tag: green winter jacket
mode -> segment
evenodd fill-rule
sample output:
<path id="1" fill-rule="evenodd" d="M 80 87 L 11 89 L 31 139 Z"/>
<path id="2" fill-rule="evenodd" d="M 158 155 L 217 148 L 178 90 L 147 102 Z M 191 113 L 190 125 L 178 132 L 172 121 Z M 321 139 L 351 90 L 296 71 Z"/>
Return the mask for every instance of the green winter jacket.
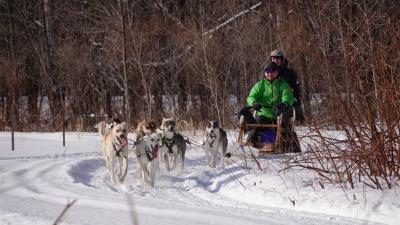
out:
<path id="1" fill-rule="evenodd" d="M 266 79 L 263 79 L 255 84 L 252 88 L 249 95 L 247 99 L 247 105 L 252 106 L 254 102 L 258 102 L 263 106 L 258 115 L 262 115 L 269 118 L 275 119 L 277 116 L 273 111 L 273 106 L 280 103 L 285 102 L 291 107 L 294 99 L 292 90 L 288 84 L 283 78 L 279 76 L 274 80 L 272 82 Z"/>

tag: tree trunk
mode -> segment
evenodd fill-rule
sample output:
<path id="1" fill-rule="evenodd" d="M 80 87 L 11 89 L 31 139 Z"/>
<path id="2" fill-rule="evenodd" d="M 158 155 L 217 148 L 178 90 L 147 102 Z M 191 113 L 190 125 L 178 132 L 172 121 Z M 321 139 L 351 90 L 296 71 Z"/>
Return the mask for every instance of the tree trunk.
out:
<path id="1" fill-rule="evenodd" d="M 122 29 L 122 37 L 123 41 L 122 52 L 122 56 L 123 76 L 124 96 L 124 109 L 125 119 L 128 124 L 130 124 L 131 120 L 130 105 L 129 101 L 128 80 L 127 76 L 126 59 L 126 24 L 125 22 L 126 18 L 125 7 L 121 1 L 119 0 L 118 2 L 119 4 L 121 16 L 120 20 Z"/>
<path id="2" fill-rule="evenodd" d="M 57 125 L 57 116 L 62 111 L 60 110 L 61 104 L 60 99 L 61 93 L 59 85 L 59 81 L 57 75 L 55 67 L 55 51 L 54 28 L 52 16 L 53 12 L 53 0 L 43 0 L 43 6 L 42 4 L 43 9 L 44 33 L 45 34 L 44 39 L 45 41 L 44 46 L 46 46 L 46 55 L 47 59 L 46 68 L 47 77 L 48 79 L 47 90 L 49 101 L 50 108 L 53 119 L 52 121 L 53 129 L 56 129 Z"/>

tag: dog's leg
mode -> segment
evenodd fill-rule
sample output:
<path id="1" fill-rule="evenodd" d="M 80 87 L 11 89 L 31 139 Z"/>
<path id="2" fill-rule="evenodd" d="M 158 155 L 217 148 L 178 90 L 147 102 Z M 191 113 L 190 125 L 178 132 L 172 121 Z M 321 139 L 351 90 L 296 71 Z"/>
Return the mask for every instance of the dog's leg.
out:
<path id="1" fill-rule="evenodd" d="M 148 171 L 147 167 L 148 168 L 147 166 L 148 162 L 146 161 L 147 162 L 143 162 L 143 167 L 141 171 L 142 173 L 142 178 L 143 184 L 146 184 L 147 186 L 148 182 Z"/>
<path id="2" fill-rule="evenodd" d="M 107 156 L 106 155 L 105 159 L 107 167 L 110 177 L 111 182 L 113 183 L 113 173 L 111 161 L 111 157 Z"/>
<path id="3" fill-rule="evenodd" d="M 176 167 L 177 160 L 178 154 L 179 154 L 177 145 L 173 145 L 175 146 L 172 146 L 172 151 L 174 152 L 170 154 L 171 164 L 171 169 L 175 169 Z"/>
<path id="4" fill-rule="evenodd" d="M 139 171 L 139 175 L 142 185 L 146 184 L 145 183 L 145 176 L 144 165 L 143 167 L 142 162 L 139 162 L 139 169 L 138 167 Z"/>
<path id="5" fill-rule="evenodd" d="M 139 169 L 139 176 L 141 179 L 142 185 L 148 184 L 147 183 L 147 169 L 146 162 L 144 162 L 140 159 L 138 159 Z"/>
<path id="6" fill-rule="evenodd" d="M 104 157 L 106 164 L 107 169 L 110 175 L 111 175 L 110 165 L 109 161 L 109 157 L 105 155 Z"/>
<path id="7" fill-rule="evenodd" d="M 217 152 L 220 152 L 220 161 L 219 165 L 222 169 L 224 166 L 224 159 L 225 153 L 223 153 L 227 150 L 224 150 L 224 148 L 222 144 L 219 144 L 219 149 L 217 149 Z"/>
<path id="8" fill-rule="evenodd" d="M 207 165 L 210 167 L 212 167 L 212 152 L 213 150 L 211 146 L 207 144 L 206 146 L 205 144 L 206 157 L 207 161 Z"/>
<path id="9" fill-rule="evenodd" d="M 123 183 L 127 174 L 128 164 L 128 158 L 126 157 L 119 157 L 120 172 L 119 181 L 121 183 Z"/>
<path id="10" fill-rule="evenodd" d="M 215 147 L 213 147 L 211 153 L 210 167 L 215 168 L 215 163 L 216 165 L 215 161 L 216 155 L 215 153 L 216 151 Z"/>
<path id="11" fill-rule="evenodd" d="M 170 170 L 169 165 L 168 159 L 169 160 L 167 152 L 168 152 L 168 149 L 164 146 L 163 146 L 159 149 L 158 154 L 159 159 L 158 160 L 161 165 L 163 165 L 164 164 L 166 169 L 167 169 L 168 172 Z"/>
<path id="12" fill-rule="evenodd" d="M 155 168 L 154 169 L 155 164 L 154 166 L 155 161 L 151 161 L 149 167 L 149 178 L 150 178 L 149 182 L 152 187 L 154 187 L 154 178 L 155 170 L 154 172 Z"/>
<path id="13" fill-rule="evenodd" d="M 109 157 L 107 149 L 107 145 L 105 143 L 105 139 L 103 138 L 102 140 L 103 154 L 106 164 L 106 166 L 111 177 L 111 174 L 110 163 L 109 160 L 110 160 Z"/>
<path id="14" fill-rule="evenodd" d="M 116 173 L 115 169 L 116 170 L 114 161 L 113 157 L 110 157 L 109 159 L 110 171 L 111 181 L 114 186 L 117 182 L 116 181 Z"/>
<path id="15" fill-rule="evenodd" d="M 181 159 L 181 169 L 182 171 L 184 167 L 184 163 L 186 148 L 186 143 L 182 143 L 182 145 L 180 149 L 181 149 L 180 153 Z"/>
<path id="16" fill-rule="evenodd" d="M 215 144 L 212 149 L 211 162 L 211 167 L 215 168 L 216 166 L 217 155 L 219 148 L 219 143 L 215 143 Z"/>
<path id="17" fill-rule="evenodd" d="M 165 152 L 164 151 L 165 147 L 161 147 L 158 153 L 159 161 L 159 163 L 162 163 L 160 164 L 164 163 L 165 159 Z"/>
<path id="18" fill-rule="evenodd" d="M 171 156 L 169 152 L 168 148 L 164 148 L 164 156 L 165 158 L 164 161 L 165 159 L 165 163 L 168 173 L 171 169 Z"/>
<path id="19" fill-rule="evenodd" d="M 148 161 L 146 164 L 145 169 L 145 180 L 146 184 L 150 184 L 151 186 L 151 181 L 152 165 L 152 161 Z"/>
<path id="20" fill-rule="evenodd" d="M 227 138 L 224 138 L 221 145 L 221 167 L 224 167 L 224 162 L 226 157 L 230 157 L 228 156 L 227 155 L 228 142 Z"/>
<path id="21" fill-rule="evenodd" d="M 154 160 L 149 163 L 151 163 L 151 167 L 150 170 L 151 168 L 150 179 L 150 184 L 153 188 L 154 187 L 156 174 L 157 174 L 157 170 L 158 166 L 157 164 L 158 164 L 157 160 Z"/>

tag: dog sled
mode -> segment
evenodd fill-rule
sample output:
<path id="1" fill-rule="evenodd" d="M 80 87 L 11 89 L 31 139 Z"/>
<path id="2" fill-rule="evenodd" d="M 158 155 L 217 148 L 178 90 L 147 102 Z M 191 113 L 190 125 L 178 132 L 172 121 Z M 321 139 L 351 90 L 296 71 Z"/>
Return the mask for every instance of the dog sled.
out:
<path id="1" fill-rule="evenodd" d="M 242 149 L 247 146 L 248 148 L 252 147 L 258 150 L 258 156 L 263 156 L 271 154 L 279 154 L 291 152 L 300 152 L 300 146 L 297 135 L 294 131 L 295 114 L 295 110 L 290 110 L 291 115 L 281 113 L 277 118 L 276 123 L 269 124 L 251 123 L 246 123 L 243 114 L 239 118 L 239 129 L 238 136 L 236 142 Z M 247 132 L 253 129 L 256 129 L 256 137 L 255 141 L 250 141 L 248 137 L 247 140 L 243 140 Z"/>

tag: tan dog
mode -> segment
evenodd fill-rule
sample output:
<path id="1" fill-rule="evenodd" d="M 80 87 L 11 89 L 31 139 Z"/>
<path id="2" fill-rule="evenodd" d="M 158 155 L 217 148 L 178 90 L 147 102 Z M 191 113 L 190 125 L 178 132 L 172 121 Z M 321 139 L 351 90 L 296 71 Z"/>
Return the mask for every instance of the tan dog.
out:
<path id="1" fill-rule="evenodd" d="M 155 133 L 157 130 L 157 126 L 154 120 L 149 120 L 143 119 L 137 126 L 136 131 L 135 131 L 137 136 L 136 137 L 136 141 L 140 140 L 142 138 L 146 135 L 150 134 L 151 133 Z"/>
<path id="2" fill-rule="evenodd" d="M 123 183 L 124 180 L 127 174 L 128 160 L 128 156 L 127 127 L 125 122 L 113 125 L 110 131 L 106 133 L 103 137 L 103 142 L 102 144 L 103 148 L 103 152 L 108 170 L 111 178 L 111 180 L 114 185 L 118 183 Z"/>

